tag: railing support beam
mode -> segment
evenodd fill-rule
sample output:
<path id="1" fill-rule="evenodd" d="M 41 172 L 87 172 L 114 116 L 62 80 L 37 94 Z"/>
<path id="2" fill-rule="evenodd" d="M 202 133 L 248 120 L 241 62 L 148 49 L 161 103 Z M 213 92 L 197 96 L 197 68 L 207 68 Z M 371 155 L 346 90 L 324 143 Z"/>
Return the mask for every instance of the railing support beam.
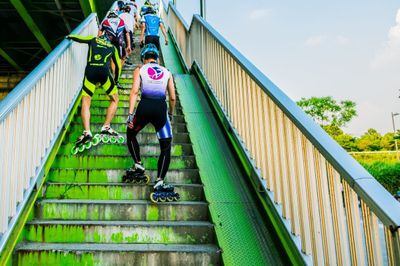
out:
<path id="1" fill-rule="evenodd" d="M 2 57 L 11 65 L 16 69 L 19 71 L 23 71 L 22 67 L 21 67 L 17 64 L 13 58 L 11 58 L 1 47 L 0 50 L 0 56 Z"/>
<path id="2" fill-rule="evenodd" d="M 39 28 L 25 7 L 20 0 L 10 0 L 10 1 L 24 21 L 33 34 L 42 46 L 47 53 L 49 53 L 52 49 L 46 38 L 40 30 Z"/>

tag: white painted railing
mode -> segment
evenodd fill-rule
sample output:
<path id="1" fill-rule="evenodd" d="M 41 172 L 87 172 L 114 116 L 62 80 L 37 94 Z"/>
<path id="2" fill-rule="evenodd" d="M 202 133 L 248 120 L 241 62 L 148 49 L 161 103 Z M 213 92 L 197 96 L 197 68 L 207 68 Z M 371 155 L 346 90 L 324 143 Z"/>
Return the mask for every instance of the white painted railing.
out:
<path id="1" fill-rule="evenodd" d="M 46 58 L 43 62 L 30 73 L 0 104 L 0 234 L 1 238 L 0 245 L 0 251 L 2 250 L 10 232 L 33 189 L 43 176 L 43 167 L 62 128 L 66 118 L 80 93 L 86 63 L 87 45 L 73 44 L 68 40 L 63 40 Z M 98 25 L 96 14 L 92 14 L 74 30 L 72 34 L 89 35 L 97 35 Z"/>
<path id="2" fill-rule="evenodd" d="M 361 166 L 335 142 L 274 84 L 205 21 L 198 15 L 194 15 L 190 28 L 184 21 L 174 6 L 170 4 L 168 9 L 162 8 L 161 16 L 169 27 L 187 69 L 199 69 L 206 80 L 230 127 L 240 141 L 241 146 L 252 163 L 260 183 L 273 203 L 281 220 L 306 264 L 325 265 L 400 265 L 400 204 Z"/>

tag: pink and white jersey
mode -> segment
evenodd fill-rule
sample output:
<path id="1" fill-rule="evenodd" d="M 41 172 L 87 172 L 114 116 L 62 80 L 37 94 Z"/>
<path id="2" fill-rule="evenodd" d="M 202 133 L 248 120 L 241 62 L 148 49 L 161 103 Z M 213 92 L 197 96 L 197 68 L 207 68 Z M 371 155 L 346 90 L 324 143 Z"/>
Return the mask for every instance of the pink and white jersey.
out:
<path id="1" fill-rule="evenodd" d="M 166 99 L 166 91 L 168 83 L 170 76 L 170 72 L 165 68 L 155 63 L 149 63 L 141 67 L 140 71 L 141 83 L 141 88 L 142 98 L 159 99 Z"/>

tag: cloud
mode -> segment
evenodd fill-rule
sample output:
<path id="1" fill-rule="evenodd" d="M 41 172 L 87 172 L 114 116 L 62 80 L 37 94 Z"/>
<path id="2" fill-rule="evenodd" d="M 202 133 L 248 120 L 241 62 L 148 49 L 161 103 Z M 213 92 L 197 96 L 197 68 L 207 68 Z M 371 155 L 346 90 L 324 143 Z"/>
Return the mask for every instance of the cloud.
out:
<path id="1" fill-rule="evenodd" d="M 400 9 L 398 9 L 396 17 L 396 25 L 390 28 L 388 34 L 388 39 L 380 49 L 376 53 L 374 57 L 370 63 L 370 68 L 374 70 L 379 69 L 386 67 L 400 64 Z"/>
<path id="2" fill-rule="evenodd" d="M 324 43 L 327 39 L 327 36 L 325 35 L 317 35 L 319 36 L 314 36 L 310 37 L 305 41 L 305 45 L 308 47 L 314 47 L 319 46 Z"/>
<path id="3" fill-rule="evenodd" d="M 263 19 L 271 15 L 271 10 L 269 9 L 255 9 L 257 10 L 252 10 L 250 14 L 249 13 L 249 18 L 252 20 L 258 20 Z"/>
<path id="4" fill-rule="evenodd" d="M 341 35 L 332 36 L 328 35 L 315 35 L 317 36 L 312 36 L 307 39 L 304 43 L 305 46 L 310 47 L 317 47 L 322 45 L 326 43 L 336 44 L 341 45 L 343 45 L 349 42 L 349 39 Z"/>

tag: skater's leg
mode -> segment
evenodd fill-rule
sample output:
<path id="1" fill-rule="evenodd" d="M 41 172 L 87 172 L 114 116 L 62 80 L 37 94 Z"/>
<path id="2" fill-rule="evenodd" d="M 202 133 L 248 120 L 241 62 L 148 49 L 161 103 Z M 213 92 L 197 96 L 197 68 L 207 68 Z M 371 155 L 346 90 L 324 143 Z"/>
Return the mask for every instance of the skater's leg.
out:
<path id="1" fill-rule="evenodd" d="M 127 142 L 128 148 L 134 162 L 138 164 L 141 164 L 140 149 L 139 144 L 137 140 L 137 135 L 139 131 L 135 127 L 131 129 L 131 128 L 128 127 L 127 130 Z"/>
<path id="2" fill-rule="evenodd" d="M 159 139 L 160 148 L 161 150 L 160 155 L 158 161 L 157 180 L 164 180 L 164 179 L 169 168 L 171 155 L 171 146 L 172 138 L 166 138 L 164 139 Z"/>
<path id="3" fill-rule="evenodd" d="M 81 115 L 84 129 L 85 131 L 90 132 L 90 113 L 91 97 L 89 96 L 83 96 L 82 99 Z"/>
<path id="4" fill-rule="evenodd" d="M 110 104 L 107 110 L 107 113 L 105 121 L 103 127 L 110 127 L 111 122 L 113 118 L 115 115 L 117 108 L 119 99 L 117 93 L 110 96 Z"/>
<path id="5" fill-rule="evenodd" d="M 101 85 L 105 91 L 108 95 L 110 100 L 110 104 L 107 110 L 106 118 L 104 124 L 103 123 L 103 128 L 105 127 L 109 128 L 112 120 L 115 115 L 117 108 L 119 99 L 118 94 L 118 90 L 113 78 L 110 73 L 109 74 L 104 84 Z"/>

